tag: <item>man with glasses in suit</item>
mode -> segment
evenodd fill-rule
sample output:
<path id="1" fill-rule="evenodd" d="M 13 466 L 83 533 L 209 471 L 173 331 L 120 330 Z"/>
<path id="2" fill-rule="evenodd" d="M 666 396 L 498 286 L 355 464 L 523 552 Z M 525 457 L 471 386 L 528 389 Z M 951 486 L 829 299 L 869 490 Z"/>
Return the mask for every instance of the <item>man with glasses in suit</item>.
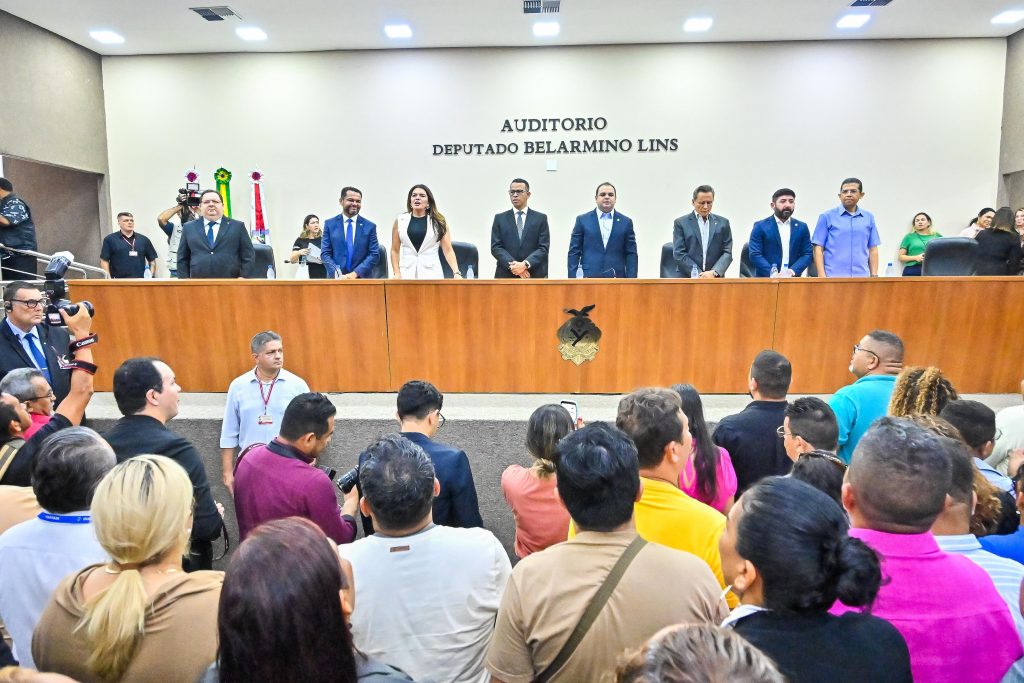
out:
<path id="1" fill-rule="evenodd" d="M 511 183 L 508 191 L 513 209 L 495 215 L 491 232 L 491 252 L 497 262 L 494 278 L 547 278 L 550 232 L 546 215 L 527 207 L 531 195 L 529 183 L 525 179 L 515 178 Z"/>
<path id="2" fill-rule="evenodd" d="M 40 371 L 55 393 L 57 406 L 69 394 L 71 371 L 60 369 L 56 356 L 66 353 L 70 339 L 66 328 L 42 324 L 47 303 L 45 295 L 37 286 L 24 281 L 15 281 L 6 286 L 3 297 L 6 319 L 0 326 L 0 377 L 17 368 L 33 368 Z"/>

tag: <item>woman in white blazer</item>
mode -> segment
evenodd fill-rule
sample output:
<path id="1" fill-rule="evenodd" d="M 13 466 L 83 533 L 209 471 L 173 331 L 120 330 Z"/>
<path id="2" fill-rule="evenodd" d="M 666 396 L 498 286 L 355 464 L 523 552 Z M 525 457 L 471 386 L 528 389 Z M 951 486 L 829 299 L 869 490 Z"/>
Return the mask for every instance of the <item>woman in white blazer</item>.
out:
<path id="1" fill-rule="evenodd" d="M 443 279 L 439 251 L 443 253 L 456 279 L 462 279 L 451 243 L 451 234 L 444 217 L 437 209 L 432 193 L 425 185 L 419 184 L 411 188 L 407 197 L 407 212 L 400 215 L 393 223 L 392 247 L 390 251 L 393 279 Z"/>

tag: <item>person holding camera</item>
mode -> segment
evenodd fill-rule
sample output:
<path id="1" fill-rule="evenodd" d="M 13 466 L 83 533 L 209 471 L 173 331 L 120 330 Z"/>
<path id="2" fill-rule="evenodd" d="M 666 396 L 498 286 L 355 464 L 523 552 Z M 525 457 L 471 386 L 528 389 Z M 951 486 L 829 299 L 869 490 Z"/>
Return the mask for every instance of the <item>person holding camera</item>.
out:
<path id="1" fill-rule="evenodd" d="M 41 371 L 54 392 L 58 406 L 70 392 L 71 370 L 61 368 L 58 362 L 58 356 L 64 353 L 70 342 L 68 330 L 62 327 L 43 324 L 48 302 L 46 295 L 34 284 L 18 280 L 5 286 L 3 296 L 6 321 L 0 324 L 0 377 L 17 368 L 34 368 Z"/>
<path id="2" fill-rule="evenodd" d="M 168 238 L 167 267 L 171 278 L 177 278 L 177 252 L 181 237 L 184 224 L 200 218 L 197 196 L 193 201 L 189 192 L 183 190 L 178 193 L 176 204 L 160 213 L 157 218 L 158 225 Z M 172 222 L 176 216 L 178 222 Z"/>
<path id="3" fill-rule="evenodd" d="M 315 465 L 318 456 L 326 450 L 334 431 L 336 408 L 324 394 L 310 392 L 298 395 L 288 404 L 281 422 L 279 435 L 266 445 L 259 445 L 244 453 L 236 465 L 234 482 L 235 504 L 240 540 L 244 541 L 250 532 L 264 522 L 294 516 L 306 518 L 318 525 L 328 537 L 339 544 L 352 543 L 356 534 L 355 516 L 358 502 L 358 493 L 354 487 L 345 493 L 344 504 L 339 508 L 330 475 Z"/>

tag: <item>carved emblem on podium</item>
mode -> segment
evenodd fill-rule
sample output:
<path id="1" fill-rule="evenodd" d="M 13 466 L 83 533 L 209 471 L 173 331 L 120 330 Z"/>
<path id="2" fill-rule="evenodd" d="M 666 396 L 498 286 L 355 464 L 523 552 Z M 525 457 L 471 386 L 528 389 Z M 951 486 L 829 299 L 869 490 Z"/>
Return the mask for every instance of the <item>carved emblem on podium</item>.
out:
<path id="1" fill-rule="evenodd" d="M 593 360 L 598 352 L 602 332 L 588 315 L 597 305 L 587 305 L 580 310 L 572 309 L 562 309 L 572 317 L 561 325 L 557 332 L 557 336 L 559 340 L 559 350 L 562 357 L 578 366 L 585 362 Z"/>

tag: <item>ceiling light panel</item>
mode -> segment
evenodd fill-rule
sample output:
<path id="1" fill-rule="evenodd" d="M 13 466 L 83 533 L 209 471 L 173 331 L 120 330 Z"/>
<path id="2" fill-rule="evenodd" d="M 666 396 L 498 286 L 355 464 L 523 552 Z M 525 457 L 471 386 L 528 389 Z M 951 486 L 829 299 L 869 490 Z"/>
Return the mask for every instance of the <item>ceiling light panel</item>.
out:
<path id="1" fill-rule="evenodd" d="M 90 37 L 99 42 L 105 44 L 122 44 L 125 42 L 125 38 L 121 35 L 111 30 L 94 30 L 89 33 Z"/>
<path id="2" fill-rule="evenodd" d="M 554 37 L 560 34 L 560 25 L 558 22 L 550 21 L 545 21 L 541 22 L 535 22 L 533 25 L 533 33 L 535 37 Z"/>
<path id="3" fill-rule="evenodd" d="M 1007 10 L 995 16 L 991 21 L 992 24 L 999 25 L 1004 25 L 1015 24 L 1024 19 L 1024 10 Z"/>
<path id="4" fill-rule="evenodd" d="M 406 39 L 411 38 L 413 34 L 411 27 L 407 24 L 389 24 L 384 27 L 384 31 L 388 38 L 395 39 Z"/>
<path id="5" fill-rule="evenodd" d="M 240 38 L 247 41 L 261 41 L 267 39 L 267 34 L 261 29 L 257 27 L 247 26 L 244 26 L 235 28 L 236 35 Z"/>
<path id="6" fill-rule="evenodd" d="M 836 23 L 836 27 L 840 29 L 854 29 L 861 28 L 869 22 L 871 18 L 871 14 L 847 14 L 840 18 Z"/>

